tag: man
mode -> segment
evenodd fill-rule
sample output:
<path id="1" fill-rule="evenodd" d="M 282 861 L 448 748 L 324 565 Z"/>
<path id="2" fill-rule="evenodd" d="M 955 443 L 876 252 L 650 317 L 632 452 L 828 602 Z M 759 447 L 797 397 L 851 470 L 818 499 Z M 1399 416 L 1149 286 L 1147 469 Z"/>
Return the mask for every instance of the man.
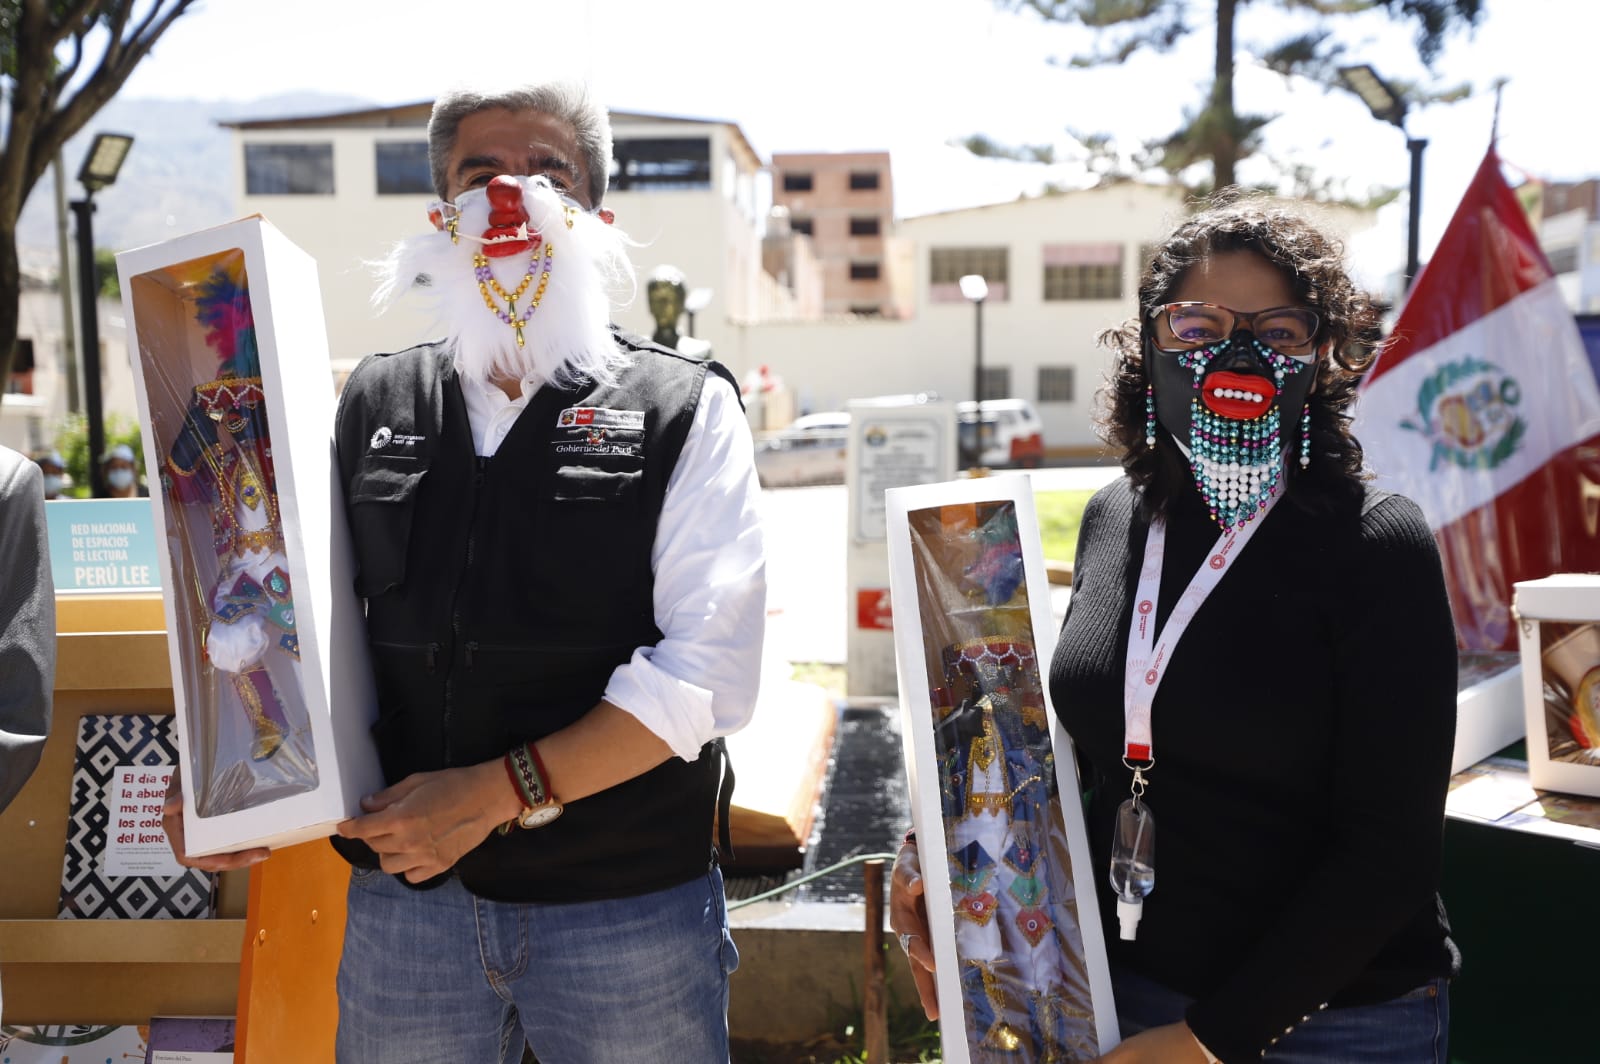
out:
<path id="1" fill-rule="evenodd" d="M 612 151 L 607 114 L 579 86 L 547 85 L 496 95 L 457 92 L 438 99 L 428 128 L 435 232 L 403 242 L 388 264 L 381 300 L 415 289 L 442 318 L 446 340 L 364 360 L 346 383 L 335 432 L 381 706 L 374 734 L 389 787 L 362 802 L 367 814 L 341 824 L 335 846 L 354 863 L 339 987 L 339 1061 L 519 1061 L 524 1037 L 545 1064 L 727 1061 L 727 978 L 736 965 L 712 843 L 713 816 L 725 778 L 719 737 L 743 726 L 754 707 L 766 604 L 752 442 L 728 372 L 610 328 L 606 283 L 631 273 L 603 200 Z M 257 850 L 206 862 L 230 867 L 262 856 Z"/>
<path id="2" fill-rule="evenodd" d="M 0 812 L 12 801 L 37 766 L 50 726 L 56 655 L 55 604 L 43 507 L 42 474 L 37 463 L 0 445 L 0 557 L 5 557 L 5 576 L 0 581 L 0 703 Z"/>

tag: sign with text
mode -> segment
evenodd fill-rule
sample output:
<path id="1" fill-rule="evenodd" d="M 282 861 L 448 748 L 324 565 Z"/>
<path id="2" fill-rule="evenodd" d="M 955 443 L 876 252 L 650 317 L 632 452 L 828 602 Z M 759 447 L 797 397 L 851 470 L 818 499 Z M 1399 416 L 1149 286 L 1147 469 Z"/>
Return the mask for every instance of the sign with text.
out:
<path id="1" fill-rule="evenodd" d="M 171 766 L 119 765 L 115 769 L 107 791 L 108 820 L 103 872 L 107 876 L 132 876 L 165 877 L 182 875 L 184 870 L 173 857 L 162 822 L 162 807 L 172 770 Z"/>
<path id="2" fill-rule="evenodd" d="M 152 501 L 148 498 L 127 499 L 57 500 L 45 504 L 52 572 L 56 592 L 152 591 L 161 589 Z"/>
<path id="3" fill-rule="evenodd" d="M 891 488 L 936 482 L 949 476 L 949 459 L 954 447 L 941 411 L 901 407 L 891 411 L 852 408 L 852 417 L 863 419 L 857 432 L 853 485 L 855 494 L 853 535 L 857 542 L 883 542 L 886 537 L 884 492 Z"/>

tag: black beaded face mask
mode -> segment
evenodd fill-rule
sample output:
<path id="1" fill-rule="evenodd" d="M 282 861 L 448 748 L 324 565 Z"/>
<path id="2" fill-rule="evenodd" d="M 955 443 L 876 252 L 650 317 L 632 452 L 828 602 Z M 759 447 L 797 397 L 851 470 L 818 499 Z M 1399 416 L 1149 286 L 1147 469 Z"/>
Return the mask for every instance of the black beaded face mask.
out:
<path id="1" fill-rule="evenodd" d="M 1282 354 L 1262 343 L 1248 330 L 1242 328 L 1223 341 L 1182 351 L 1163 351 L 1146 339 L 1145 355 L 1148 372 L 1146 443 L 1152 447 L 1157 423 L 1186 448 L 1195 482 L 1215 521 L 1223 529 L 1235 528 L 1262 510 L 1283 475 L 1283 422 L 1301 421 L 1300 464 L 1309 466 L 1309 411 L 1305 404 L 1315 377 L 1315 365 Z"/>

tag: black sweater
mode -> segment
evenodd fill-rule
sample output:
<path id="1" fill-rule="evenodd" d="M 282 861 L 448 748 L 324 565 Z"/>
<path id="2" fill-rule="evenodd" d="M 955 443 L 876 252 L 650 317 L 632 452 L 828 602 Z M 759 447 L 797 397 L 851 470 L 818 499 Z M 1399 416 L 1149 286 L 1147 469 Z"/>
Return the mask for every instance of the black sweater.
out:
<path id="1" fill-rule="evenodd" d="M 1290 494 L 1273 511 L 1198 613 L 1172 655 L 1152 709 L 1155 758 L 1146 799 L 1156 824 L 1155 883 L 1133 943 L 1120 941 L 1112 892 L 1099 890 L 1111 961 L 1196 999 L 1186 1018 L 1200 1040 L 1225 1062 L 1256 1058 L 1276 1038 L 1320 1008 L 1385 1000 L 1460 966 L 1436 892 L 1454 722 L 1457 659 L 1453 626 L 1436 547 L 1418 507 L 1392 495 L 1364 508 L 1358 498 L 1312 514 Z M 1051 697 L 1082 759 L 1095 873 L 1108 869 L 1113 812 L 1129 794 L 1130 772 L 1123 765 L 1123 672 L 1130 615 L 1148 527 L 1131 484 L 1124 479 L 1096 493 L 1083 515 L 1071 602 L 1051 669 Z M 1170 507 L 1156 634 L 1219 533 L 1190 490 Z"/>

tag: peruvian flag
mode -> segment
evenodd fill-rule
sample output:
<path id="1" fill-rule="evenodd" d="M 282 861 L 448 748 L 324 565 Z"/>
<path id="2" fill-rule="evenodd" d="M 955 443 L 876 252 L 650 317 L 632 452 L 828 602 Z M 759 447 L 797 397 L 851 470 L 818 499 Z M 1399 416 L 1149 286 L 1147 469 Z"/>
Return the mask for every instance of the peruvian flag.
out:
<path id="1" fill-rule="evenodd" d="M 1564 572 L 1600 569 L 1600 395 L 1576 324 L 1516 195 L 1501 176 L 1499 159 L 1491 145 L 1429 264 L 1418 277 L 1385 348 L 1364 383 L 1354 428 L 1380 486 L 1413 498 L 1425 513 L 1441 548 L 1459 640 L 1468 649 L 1510 648 L 1517 640 L 1510 611 L 1514 582 Z"/>

